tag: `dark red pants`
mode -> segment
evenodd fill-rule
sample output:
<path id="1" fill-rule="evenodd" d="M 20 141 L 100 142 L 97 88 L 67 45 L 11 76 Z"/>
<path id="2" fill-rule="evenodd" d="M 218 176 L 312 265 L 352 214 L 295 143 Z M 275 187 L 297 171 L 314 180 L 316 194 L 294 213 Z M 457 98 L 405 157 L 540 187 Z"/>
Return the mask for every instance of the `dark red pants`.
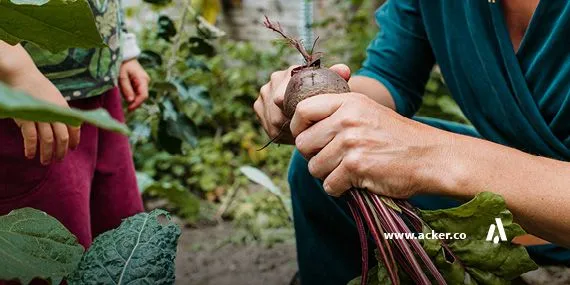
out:
<path id="1" fill-rule="evenodd" d="M 81 140 L 77 149 L 70 151 L 62 162 L 55 162 L 48 166 L 41 166 L 38 156 L 33 160 L 25 159 L 21 131 L 11 119 L 1 119 L 0 124 L 0 215 L 4 215 L 15 209 L 26 207 L 32 207 L 46 212 L 56 218 L 72 232 L 76 235 L 80 243 L 86 247 L 90 245 L 94 237 L 101 233 L 118 226 L 122 219 L 143 211 L 142 201 L 137 186 L 135 172 L 127 136 L 102 130 L 85 123 L 81 128 Z M 124 121 L 120 92 L 116 88 L 100 96 L 70 102 L 73 107 L 86 110 L 104 107 L 116 120 Z"/>

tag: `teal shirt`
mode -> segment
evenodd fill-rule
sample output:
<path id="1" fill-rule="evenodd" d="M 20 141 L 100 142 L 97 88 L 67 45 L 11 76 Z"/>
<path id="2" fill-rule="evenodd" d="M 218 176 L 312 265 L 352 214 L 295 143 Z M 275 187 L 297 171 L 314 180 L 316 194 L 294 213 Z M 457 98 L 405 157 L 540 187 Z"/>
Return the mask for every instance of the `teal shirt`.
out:
<path id="1" fill-rule="evenodd" d="M 472 123 L 476 131 L 454 126 L 438 126 L 449 130 L 466 133 L 531 153 L 566 161 L 570 160 L 570 31 L 570 1 L 564 0 L 540 1 L 519 49 L 515 54 L 507 29 L 500 0 L 493 4 L 486 0 L 389 0 L 376 14 L 381 30 L 368 49 L 368 57 L 358 74 L 376 79 L 385 85 L 394 98 L 398 112 L 411 118 L 420 107 L 425 84 L 433 65 L 437 62 L 453 97 Z M 553 245 L 528 248 L 534 258 L 541 263 L 570 264 L 570 251 Z M 437 208 L 455 206 L 456 202 L 441 198 L 417 197 L 412 201 L 423 208 Z"/>

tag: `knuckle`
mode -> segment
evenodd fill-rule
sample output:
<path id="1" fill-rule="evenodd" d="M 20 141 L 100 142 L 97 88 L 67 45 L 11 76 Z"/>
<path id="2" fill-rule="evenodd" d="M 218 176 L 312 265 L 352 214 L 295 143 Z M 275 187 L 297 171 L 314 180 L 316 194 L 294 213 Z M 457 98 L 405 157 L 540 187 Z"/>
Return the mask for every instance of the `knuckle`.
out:
<path id="1" fill-rule="evenodd" d="M 269 95 L 269 91 L 270 87 L 269 84 L 267 84 L 263 85 L 260 89 L 259 94 L 260 92 L 260 97 L 267 97 L 268 93 Z"/>
<path id="2" fill-rule="evenodd" d="M 259 98 L 254 102 L 253 107 L 254 111 L 259 114 L 260 112 L 261 106 L 261 102 Z"/>
<path id="3" fill-rule="evenodd" d="M 308 102 L 306 101 L 302 101 L 298 103 L 296 107 L 295 112 L 301 119 L 306 118 L 310 110 L 310 105 L 306 103 Z"/>
<path id="4" fill-rule="evenodd" d="M 362 169 L 363 157 L 362 153 L 358 152 L 349 152 L 351 153 L 347 154 L 343 160 L 343 163 L 345 168 L 349 173 L 351 172 L 355 172 L 357 173 Z"/>
<path id="5" fill-rule="evenodd" d="M 278 81 L 280 78 L 282 74 L 282 71 L 275 71 L 277 72 L 273 72 L 270 76 L 271 81 Z"/>
<path id="6" fill-rule="evenodd" d="M 49 145 L 52 145 L 54 143 L 54 139 L 53 136 L 45 136 L 41 138 L 42 143 Z"/>
<path id="7" fill-rule="evenodd" d="M 67 134 L 61 135 L 58 137 L 58 142 L 61 143 L 68 143 L 69 141 L 69 134 L 65 133 Z"/>
<path id="8" fill-rule="evenodd" d="M 319 170 L 320 169 L 316 166 L 320 165 L 317 157 L 313 157 L 309 162 L 308 165 L 308 169 L 310 174 L 314 177 L 321 179 L 325 178 Z"/>
<path id="9" fill-rule="evenodd" d="M 347 128 L 352 128 L 360 126 L 363 123 L 361 118 L 358 116 L 345 116 L 341 121 L 341 127 L 346 129 Z"/>

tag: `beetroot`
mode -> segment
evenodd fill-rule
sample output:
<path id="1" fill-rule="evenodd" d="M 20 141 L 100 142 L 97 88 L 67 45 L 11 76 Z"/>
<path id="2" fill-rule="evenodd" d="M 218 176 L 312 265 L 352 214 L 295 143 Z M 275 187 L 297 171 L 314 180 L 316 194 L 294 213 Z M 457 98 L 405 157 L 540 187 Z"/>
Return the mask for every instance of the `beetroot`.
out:
<path id="1" fill-rule="evenodd" d="M 335 72 L 327 68 L 321 68 L 320 53 L 314 53 L 314 47 L 318 39 L 313 44 L 312 52 L 307 52 L 303 45 L 299 41 L 288 36 L 284 32 L 280 24 L 274 24 L 266 17 L 264 24 L 268 28 L 278 33 L 300 52 L 305 60 L 305 65 L 295 68 L 292 72 L 292 77 L 287 86 L 286 91 L 284 96 L 283 109 L 284 114 L 290 119 L 293 117 L 297 104 L 304 99 L 317 95 L 324 94 L 331 94 L 348 93 L 350 89 L 346 81 Z"/>
<path id="2" fill-rule="evenodd" d="M 290 119 L 292 118 L 298 103 L 305 99 L 316 95 L 325 94 L 334 94 L 350 92 L 350 89 L 346 81 L 335 72 L 327 68 L 313 67 L 303 67 L 303 68 L 293 72 L 292 77 L 287 86 L 284 98 L 284 114 Z"/>

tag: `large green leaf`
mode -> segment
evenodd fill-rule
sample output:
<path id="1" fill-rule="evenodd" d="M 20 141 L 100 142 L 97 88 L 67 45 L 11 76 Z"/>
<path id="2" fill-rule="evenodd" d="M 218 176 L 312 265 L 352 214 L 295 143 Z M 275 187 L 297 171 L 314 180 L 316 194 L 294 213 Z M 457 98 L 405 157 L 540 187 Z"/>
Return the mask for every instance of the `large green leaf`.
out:
<path id="1" fill-rule="evenodd" d="M 421 218 L 430 226 L 423 229 L 426 234 L 432 230 L 439 233 L 466 233 L 467 239 L 463 240 L 449 240 L 448 245 L 452 252 L 459 260 L 455 260 L 450 256 L 446 256 L 440 242 L 436 240 L 423 240 L 423 246 L 431 257 L 435 259 L 436 264 L 448 282 L 456 285 L 458 281 L 462 284 L 510 284 L 510 281 L 526 272 L 536 269 L 537 265 L 530 258 L 524 247 L 510 242 L 516 236 L 524 235 L 525 231 L 517 224 L 513 222 L 513 216 L 507 208 L 504 199 L 499 195 L 487 192 L 482 192 L 471 201 L 455 208 L 431 211 L 421 211 Z M 496 218 L 501 218 L 508 241 L 497 243 L 486 240 L 490 225 L 494 224 Z"/>
<path id="2" fill-rule="evenodd" d="M 101 109 L 90 111 L 84 111 L 56 106 L 37 99 L 22 92 L 16 91 L 0 83 L 0 118 L 18 118 L 28 120 L 46 122 L 53 122 L 57 121 L 72 125 L 79 125 L 83 122 L 87 122 L 92 124 L 101 128 L 128 134 L 129 130 L 125 125 L 113 119 L 105 110 Z"/>
<path id="3" fill-rule="evenodd" d="M 1 0 L 0 5 L 0 39 L 14 45 L 22 40 L 32 42 L 43 48 L 55 52 L 74 47 L 84 48 L 101 47 L 105 45 L 97 29 L 91 9 L 87 0 Z"/>
<path id="4" fill-rule="evenodd" d="M 30 208 L 14 210 L 5 216 L 0 216 L 0 258 L 2 265 L 0 269 L 0 280 L 6 280 L 19 279 L 23 284 L 27 284 L 36 277 L 51 280 L 52 284 L 56 284 L 76 269 L 84 250 L 78 243 L 75 236 L 68 231 L 59 221 L 43 212 Z"/>
<path id="5" fill-rule="evenodd" d="M 118 285 L 127 284 L 174 284 L 175 277 L 174 272 L 175 268 L 174 261 L 176 254 L 177 243 L 180 232 L 179 227 L 169 220 L 170 216 L 166 211 L 156 210 L 150 213 L 142 213 L 125 220 L 119 228 L 104 233 L 97 237 L 88 251 L 83 257 L 78 268 L 68 280 L 70 284 L 114 284 Z"/>

